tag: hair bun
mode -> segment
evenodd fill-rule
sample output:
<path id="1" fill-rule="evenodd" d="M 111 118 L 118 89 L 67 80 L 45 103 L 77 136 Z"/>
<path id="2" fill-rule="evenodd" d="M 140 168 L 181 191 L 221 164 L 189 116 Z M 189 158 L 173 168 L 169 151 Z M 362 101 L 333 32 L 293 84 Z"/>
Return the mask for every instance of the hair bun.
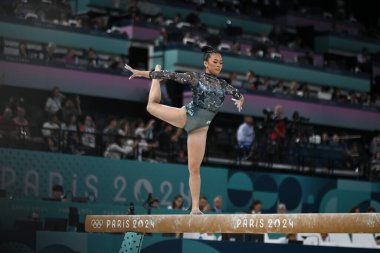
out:
<path id="1" fill-rule="evenodd" d="M 204 53 L 212 51 L 216 51 L 213 47 L 209 46 L 205 46 L 202 48 L 202 52 Z"/>

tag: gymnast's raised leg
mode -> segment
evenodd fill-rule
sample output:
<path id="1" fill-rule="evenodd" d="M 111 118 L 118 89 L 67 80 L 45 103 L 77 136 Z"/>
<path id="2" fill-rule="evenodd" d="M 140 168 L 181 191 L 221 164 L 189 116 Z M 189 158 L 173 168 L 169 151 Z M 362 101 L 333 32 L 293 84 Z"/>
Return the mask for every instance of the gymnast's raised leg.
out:
<path id="1" fill-rule="evenodd" d="M 183 128 L 186 122 L 186 112 L 185 108 L 177 108 L 164 105 L 160 104 L 161 100 L 160 80 L 154 79 L 153 78 L 152 82 L 149 95 L 147 107 L 147 111 L 152 115 L 174 126 L 179 128 Z M 155 70 L 160 72 L 161 66 L 156 64 Z"/>

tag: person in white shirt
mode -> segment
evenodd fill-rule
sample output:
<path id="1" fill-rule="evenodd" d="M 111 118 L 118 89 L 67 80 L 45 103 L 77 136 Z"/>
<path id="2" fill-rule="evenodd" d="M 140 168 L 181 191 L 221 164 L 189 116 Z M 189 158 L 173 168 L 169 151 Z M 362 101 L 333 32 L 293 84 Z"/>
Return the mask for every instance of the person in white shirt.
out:
<path id="1" fill-rule="evenodd" d="M 113 159 L 121 159 L 128 155 L 132 154 L 133 152 L 133 147 L 129 146 L 123 146 L 123 145 L 125 142 L 125 137 L 123 136 L 117 136 L 115 141 L 110 144 L 106 149 L 104 153 L 104 157 L 105 157 Z"/>
<path id="2" fill-rule="evenodd" d="M 48 98 L 45 104 L 45 111 L 49 113 L 55 113 L 59 112 L 62 108 L 62 103 L 65 98 L 65 96 L 61 93 L 59 88 L 57 87 L 55 87 L 52 92 L 52 96 Z"/>
<path id="3" fill-rule="evenodd" d="M 253 118 L 250 116 L 246 116 L 245 118 L 244 116 L 244 121 L 239 127 L 237 131 L 237 140 L 239 148 L 239 158 L 243 158 L 245 160 L 249 159 L 249 158 L 252 154 L 252 148 L 255 136 L 255 134 L 253 126 Z"/>

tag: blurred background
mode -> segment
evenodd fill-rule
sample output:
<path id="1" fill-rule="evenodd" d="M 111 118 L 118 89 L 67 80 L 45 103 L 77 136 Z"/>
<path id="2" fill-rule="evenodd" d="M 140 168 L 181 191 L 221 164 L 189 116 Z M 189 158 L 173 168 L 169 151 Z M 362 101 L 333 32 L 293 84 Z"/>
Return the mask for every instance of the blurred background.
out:
<path id="1" fill-rule="evenodd" d="M 220 76 L 241 91 L 245 98 L 244 109 L 240 114 L 227 96 L 223 107 L 210 126 L 202 172 L 202 188 L 201 209 L 207 213 L 319 213 L 376 212 L 380 206 L 380 16 L 376 8 L 355 0 L 314 1 L 280 0 L 156 0 L 3 0 L 0 4 L 0 228 L 0 252 L 119 252 L 123 238 L 121 234 L 88 234 L 83 231 L 84 216 L 88 214 L 146 214 L 189 213 L 190 195 L 188 187 L 186 133 L 150 116 L 145 110 L 151 80 L 143 79 L 128 80 L 129 73 L 123 70 L 124 63 L 136 68 L 152 70 L 157 63 L 169 71 L 203 71 L 202 46 L 211 45 L 222 53 L 224 66 Z M 201 252 L 301 251 L 368 252 L 379 246 L 380 238 L 378 234 L 270 234 L 260 235 L 178 234 L 146 235 L 142 252 L 190 252 L 196 249 Z M 191 92 L 188 86 L 171 81 L 161 82 L 162 104 L 179 107 L 191 100 Z"/>

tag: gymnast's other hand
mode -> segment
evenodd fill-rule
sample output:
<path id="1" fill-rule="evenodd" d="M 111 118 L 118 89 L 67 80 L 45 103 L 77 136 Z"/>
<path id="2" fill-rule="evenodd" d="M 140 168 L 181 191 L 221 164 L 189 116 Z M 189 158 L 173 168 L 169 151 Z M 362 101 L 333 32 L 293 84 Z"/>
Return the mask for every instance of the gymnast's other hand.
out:
<path id="1" fill-rule="evenodd" d="M 244 102 L 244 98 L 241 94 L 241 98 L 238 100 L 233 98 L 231 99 L 235 102 L 234 103 L 236 106 L 239 112 L 243 109 L 242 108 Z"/>
<path id="2" fill-rule="evenodd" d="M 129 80 L 135 77 L 137 77 L 141 76 L 139 72 L 141 71 L 134 69 L 127 64 L 125 64 L 124 68 L 129 71 L 133 73 L 132 74 L 129 78 Z"/>

